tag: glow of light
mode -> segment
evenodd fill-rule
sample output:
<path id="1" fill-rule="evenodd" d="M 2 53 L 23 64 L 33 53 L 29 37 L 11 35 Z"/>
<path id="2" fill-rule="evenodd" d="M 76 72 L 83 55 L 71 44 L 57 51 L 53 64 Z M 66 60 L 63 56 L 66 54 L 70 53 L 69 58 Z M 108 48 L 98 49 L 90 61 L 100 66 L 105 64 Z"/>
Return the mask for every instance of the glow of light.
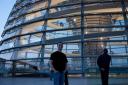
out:
<path id="1" fill-rule="evenodd" d="M 87 30 L 85 33 L 86 34 L 88 34 Z"/>
<path id="2" fill-rule="evenodd" d="M 75 18 L 72 20 L 76 22 L 76 18 Z"/>
<path id="3" fill-rule="evenodd" d="M 100 40 L 103 40 L 103 37 L 101 37 Z"/>
<path id="4" fill-rule="evenodd" d="M 101 45 L 102 49 L 104 46 L 102 43 Z"/>
<path id="5" fill-rule="evenodd" d="M 106 30 L 102 29 L 102 32 Z"/>

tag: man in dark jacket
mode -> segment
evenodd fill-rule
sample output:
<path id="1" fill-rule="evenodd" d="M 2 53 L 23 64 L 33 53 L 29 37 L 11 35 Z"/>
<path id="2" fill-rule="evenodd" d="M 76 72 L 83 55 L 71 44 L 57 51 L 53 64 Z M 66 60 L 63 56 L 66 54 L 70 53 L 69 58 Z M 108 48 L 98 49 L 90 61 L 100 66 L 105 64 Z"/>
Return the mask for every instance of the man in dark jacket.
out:
<path id="1" fill-rule="evenodd" d="M 111 58 L 110 54 L 109 56 L 108 54 L 108 50 L 106 49 L 104 49 L 104 53 L 98 57 L 97 62 L 98 65 L 100 70 L 101 74 L 102 85 L 108 85 L 108 81 L 109 69 Z"/>
<path id="2" fill-rule="evenodd" d="M 57 45 L 58 49 L 59 50 L 52 53 L 50 58 L 51 66 L 51 67 L 54 72 L 54 77 L 53 75 L 54 79 L 54 85 L 63 85 L 64 83 L 64 74 L 66 70 L 67 66 L 67 62 L 68 62 L 65 54 L 61 52 L 63 47 L 63 43 L 58 43 Z"/>

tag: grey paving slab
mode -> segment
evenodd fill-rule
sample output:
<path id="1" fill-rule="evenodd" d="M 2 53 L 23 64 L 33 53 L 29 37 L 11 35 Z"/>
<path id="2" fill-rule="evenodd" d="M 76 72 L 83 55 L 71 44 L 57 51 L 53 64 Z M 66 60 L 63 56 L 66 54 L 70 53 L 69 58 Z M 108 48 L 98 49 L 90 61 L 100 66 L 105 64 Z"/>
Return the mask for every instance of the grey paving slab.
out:
<path id="1" fill-rule="evenodd" d="M 21 77 L 23 78 L 0 78 L 0 85 L 53 85 L 53 81 L 50 81 L 49 78 L 25 78 Z M 70 84 L 68 85 L 101 85 L 101 82 L 99 78 L 69 78 L 69 82 Z M 109 81 L 110 84 L 108 85 L 128 85 L 128 78 L 121 78 L 123 79 L 119 78 L 110 78 Z"/>

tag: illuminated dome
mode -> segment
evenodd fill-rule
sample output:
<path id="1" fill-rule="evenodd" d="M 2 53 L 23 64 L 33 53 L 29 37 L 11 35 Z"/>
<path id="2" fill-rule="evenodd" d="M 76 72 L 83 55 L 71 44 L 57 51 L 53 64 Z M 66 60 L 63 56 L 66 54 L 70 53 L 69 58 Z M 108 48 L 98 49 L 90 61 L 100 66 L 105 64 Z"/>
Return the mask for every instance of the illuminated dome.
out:
<path id="1" fill-rule="evenodd" d="M 1 42 L 0 57 L 2 58 L 11 60 L 16 59 L 25 64 L 34 65 L 39 67 L 41 71 L 48 71 L 48 66 L 47 66 L 49 58 L 51 53 L 57 50 L 56 44 L 59 42 L 63 42 L 64 44 L 63 52 L 67 55 L 69 63 L 70 72 L 85 73 L 87 70 L 90 72 L 95 72 L 95 70 L 88 70 L 89 69 L 94 68 L 98 65 L 96 65 L 97 56 L 101 54 L 103 49 L 106 48 L 109 50 L 109 53 L 112 57 L 112 67 L 117 66 L 128 65 L 128 42 L 127 44 L 128 38 L 128 31 L 127 24 L 128 26 L 127 17 L 127 10 L 128 2 L 124 0 L 67 0 L 17 0 L 7 20 L 4 31 L 3 30 L 2 37 L 3 37 Z"/>

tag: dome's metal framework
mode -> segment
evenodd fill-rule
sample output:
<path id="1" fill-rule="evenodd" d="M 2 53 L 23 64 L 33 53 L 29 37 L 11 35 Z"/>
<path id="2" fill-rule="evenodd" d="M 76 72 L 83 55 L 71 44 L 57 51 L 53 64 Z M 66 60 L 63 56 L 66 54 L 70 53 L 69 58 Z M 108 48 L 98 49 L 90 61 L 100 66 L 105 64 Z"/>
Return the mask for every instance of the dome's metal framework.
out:
<path id="1" fill-rule="evenodd" d="M 2 34 L 3 40 L 2 38 L 1 44 L 0 57 L 12 60 L 18 60 L 17 64 L 17 68 L 23 67 L 28 68 L 30 67 L 25 65 L 36 66 L 42 71 L 47 72 L 49 67 L 47 66 L 49 57 L 51 53 L 57 50 L 56 43 L 60 42 L 64 42 L 64 47 L 63 52 L 67 55 L 69 63 L 69 71 L 77 73 L 96 72 L 97 65 L 96 64 L 97 56 L 100 55 L 103 49 L 106 48 L 109 50 L 109 53 L 112 57 L 111 67 L 118 69 L 122 68 L 127 68 L 128 64 L 128 22 L 127 18 L 128 0 L 17 0 L 9 16 L 4 30 Z"/>

